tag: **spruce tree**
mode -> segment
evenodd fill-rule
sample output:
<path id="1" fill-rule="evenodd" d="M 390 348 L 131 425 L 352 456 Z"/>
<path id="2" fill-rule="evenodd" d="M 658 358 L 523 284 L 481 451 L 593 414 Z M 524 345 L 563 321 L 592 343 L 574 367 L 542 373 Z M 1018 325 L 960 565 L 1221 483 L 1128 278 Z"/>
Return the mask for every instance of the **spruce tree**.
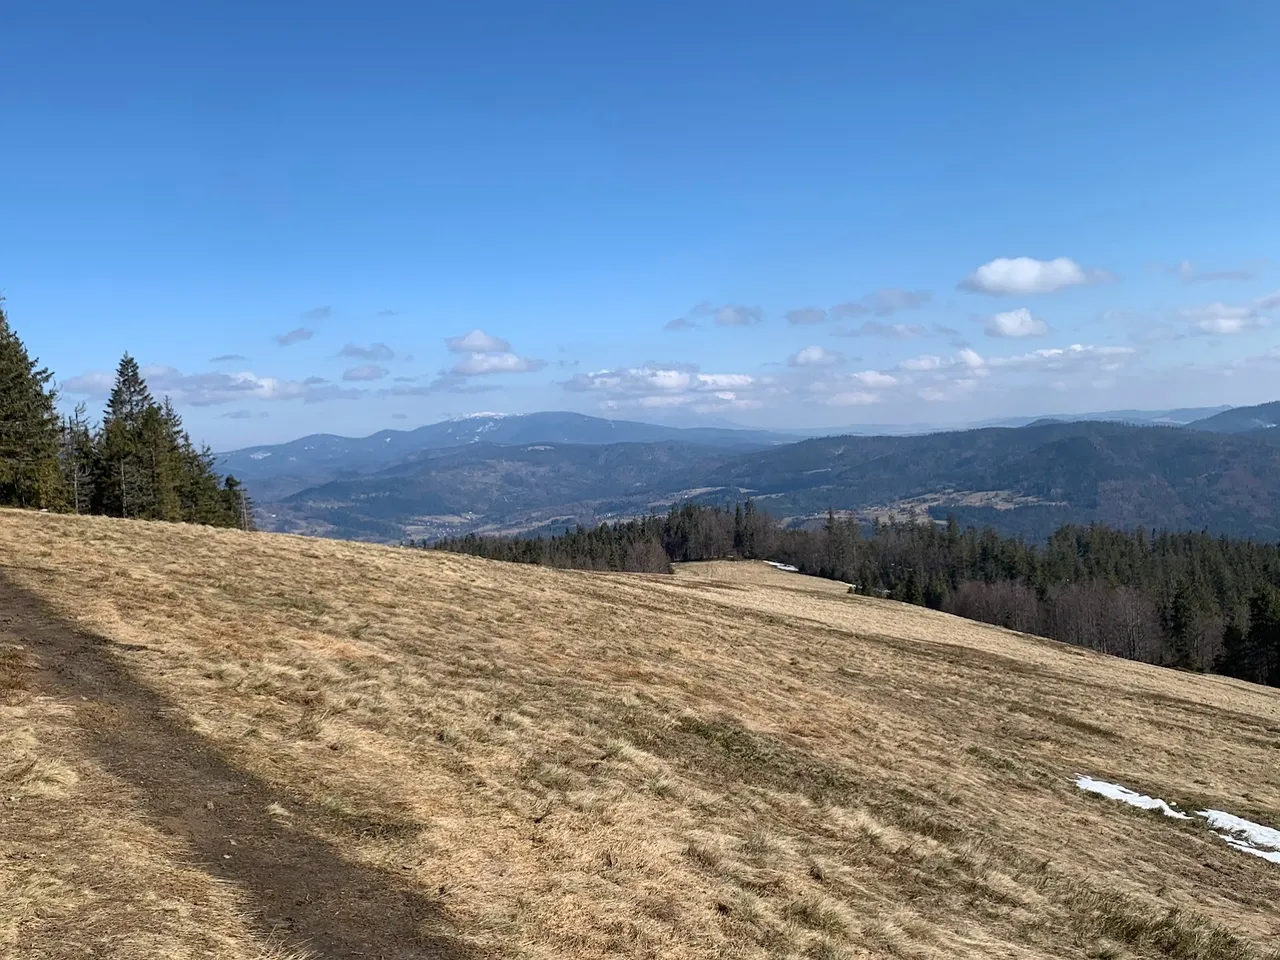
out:
<path id="1" fill-rule="evenodd" d="M 64 490 L 58 458 L 60 435 L 60 419 L 56 409 L 56 393 L 49 385 L 53 374 L 39 366 L 10 326 L 0 297 L 0 505 L 54 509 L 64 507 Z"/>
<path id="2" fill-rule="evenodd" d="M 95 440 L 86 417 L 86 405 L 82 402 L 76 406 L 74 413 L 63 420 L 60 456 L 68 508 L 79 514 L 91 513 L 93 507 L 94 495 Z"/>
<path id="3" fill-rule="evenodd" d="M 144 447 L 144 421 L 154 404 L 136 361 L 127 352 L 119 363 L 115 383 L 104 412 L 98 458 L 96 510 L 110 515 L 121 517 L 139 517 L 148 514 L 152 503 L 151 478 L 146 469 L 147 456 Z"/>

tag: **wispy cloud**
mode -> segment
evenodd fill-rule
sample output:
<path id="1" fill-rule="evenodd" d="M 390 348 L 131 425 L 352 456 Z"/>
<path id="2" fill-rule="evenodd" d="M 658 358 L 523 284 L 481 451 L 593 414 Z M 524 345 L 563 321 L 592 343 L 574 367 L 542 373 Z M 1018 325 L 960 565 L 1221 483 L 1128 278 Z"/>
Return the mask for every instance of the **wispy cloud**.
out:
<path id="1" fill-rule="evenodd" d="M 285 333 L 280 334 L 275 337 L 276 342 L 281 346 L 286 347 L 312 339 L 314 335 L 314 330 L 304 327 L 298 327 Z"/>
<path id="2" fill-rule="evenodd" d="M 1219 301 L 1183 309 L 1180 314 L 1189 324 L 1190 333 L 1203 335 L 1234 335 L 1270 326 L 1271 318 L 1267 315 L 1280 309 L 1280 292 L 1241 304 L 1229 304 Z"/>
<path id="3" fill-rule="evenodd" d="M 386 377 L 390 371 L 385 368 L 374 364 L 365 364 L 345 369 L 342 378 L 346 382 L 363 382 L 379 380 Z"/>
<path id="4" fill-rule="evenodd" d="M 504 373 L 520 373 L 537 371 L 545 366 L 545 361 L 518 356 L 512 352 L 470 353 L 452 367 L 450 372 L 459 376 L 474 376 Z"/>
<path id="5" fill-rule="evenodd" d="M 836 304 L 828 309 L 809 307 L 789 311 L 786 316 L 789 323 L 797 325 L 819 324 L 828 320 L 847 320 L 870 316 L 888 317 L 900 312 L 922 308 L 932 301 L 932 292 L 927 290 L 914 290 L 899 288 L 883 288 L 865 295 L 859 299 Z M 873 322 L 864 326 L 871 330 L 880 325 Z"/>
<path id="6" fill-rule="evenodd" d="M 727 327 L 742 327 L 754 325 L 762 322 L 764 316 L 763 311 L 760 307 L 731 304 L 717 308 L 714 313 L 714 320 L 717 325 Z"/>
<path id="7" fill-rule="evenodd" d="M 1205 271 L 1198 269 L 1191 260 L 1184 260 L 1170 268 L 1172 272 L 1185 284 L 1189 285 L 1225 281 L 1247 281 L 1256 278 L 1268 261 L 1264 260 L 1255 261 L 1237 268 Z"/>
<path id="8" fill-rule="evenodd" d="M 865 336 L 871 336 L 895 339 L 911 339 L 923 337 L 929 332 L 923 325 L 898 323 L 894 324 L 888 324 L 875 320 L 866 320 L 856 328 L 840 328 L 832 331 L 833 335 L 854 337 Z"/>
<path id="9" fill-rule="evenodd" d="M 63 392 L 84 396 L 101 397 L 107 396 L 113 388 L 115 379 L 112 374 L 101 371 L 91 371 L 70 378 L 60 384 Z"/>
<path id="10" fill-rule="evenodd" d="M 719 327 L 745 327 L 754 325 L 764 321 L 764 312 L 760 307 L 737 304 L 729 304 L 717 306 L 708 301 L 702 301 L 694 306 L 685 314 L 669 320 L 663 325 L 663 329 L 671 332 L 691 329 L 699 326 L 699 320 L 709 320 Z"/>
<path id="11" fill-rule="evenodd" d="M 896 288 L 884 288 L 864 297 L 862 302 L 877 316 L 890 316 L 901 311 L 923 308 L 932 301 L 932 292 L 927 290 L 911 290 Z"/>
<path id="12" fill-rule="evenodd" d="M 462 335 L 446 338 L 445 343 L 449 350 L 456 353 L 466 353 L 509 352 L 511 348 L 509 342 L 504 339 L 491 336 L 480 329 L 474 329 Z"/>
<path id="13" fill-rule="evenodd" d="M 966 291 L 998 296 L 1010 296 L 1049 293 L 1068 287 L 1100 282 L 1109 278 L 1110 274 L 1100 270 L 1087 270 L 1070 258 L 1061 257 L 1048 260 L 1039 260 L 1028 257 L 997 258 L 978 267 L 959 284 L 959 288 Z"/>
<path id="14" fill-rule="evenodd" d="M 247 357 L 237 354 L 224 354 L 211 358 L 209 362 L 215 363 L 247 361 Z"/>
<path id="15" fill-rule="evenodd" d="M 164 365 L 148 365 L 141 371 L 153 394 L 170 396 L 176 404 L 201 407 L 253 400 L 270 401 L 300 400 L 306 403 L 316 403 L 331 399 L 357 399 L 363 391 L 344 389 L 329 385 L 323 378 L 313 377 L 300 381 L 258 375 L 252 372 L 223 373 L 215 372 L 185 374 L 176 368 Z M 114 384 L 114 377 L 107 372 L 94 371 L 70 379 L 61 386 L 69 393 L 90 396 L 105 396 Z"/>
<path id="16" fill-rule="evenodd" d="M 384 309 L 377 312 L 377 316 L 380 317 L 386 318 L 398 316 L 398 311 L 391 309 Z"/>
<path id="17" fill-rule="evenodd" d="M 339 357 L 384 362 L 394 359 L 395 353 L 390 347 L 383 343 L 374 343 L 367 347 L 363 347 L 352 343 L 347 343 L 339 353 Z"/>
<path id="18" fill-rule="evenodd" d="M 787 311 L 785 317 L 788 323 L 794 325 L 812 325 L 824 323 L 829 318 L 826 309 L 815 307 L 807 307 Z"/>
<path id="19" fill-rule="evenodd" d="M 330 318 L 332 314 L 332 306 L 325 305 L 312 308 L 302 313 L 300 318 L 306 321 L 318 321 Z"/>

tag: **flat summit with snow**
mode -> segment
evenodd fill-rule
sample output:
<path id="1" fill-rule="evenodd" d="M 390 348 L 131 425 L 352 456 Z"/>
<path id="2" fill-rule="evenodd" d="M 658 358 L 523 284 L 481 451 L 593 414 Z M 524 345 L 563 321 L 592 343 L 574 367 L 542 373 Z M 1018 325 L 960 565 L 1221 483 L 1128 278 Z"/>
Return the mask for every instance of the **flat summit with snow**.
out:
<path id="1" fill-rule="evenodd" d="M 896 603 L 848 595 L 846 586 L 751 562 L 686 565 L 672 575 L 593 574 L 496 563 L 455 555 L 199 527 L 0 512 L 0 956 L 43 958 L 608 958 L 1155 958 L 1269 960 L 1280 940 L 1280 865 L 1265 855 L 1280 838 L 1280 690 L 1142 665 Z"/>

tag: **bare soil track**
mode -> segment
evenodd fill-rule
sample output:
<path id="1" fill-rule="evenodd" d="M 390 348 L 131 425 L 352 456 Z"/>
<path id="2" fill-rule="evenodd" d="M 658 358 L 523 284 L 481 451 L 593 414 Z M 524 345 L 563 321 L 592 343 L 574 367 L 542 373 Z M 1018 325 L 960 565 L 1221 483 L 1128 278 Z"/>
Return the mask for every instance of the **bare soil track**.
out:
<path id="1" fill-rule="evenodd" d="M 181 714 L 166 698 L 132 676 L 126 657 L 146 648 L 82 632 L 52 615 L 38 599 L 11 583 L 0 568 L 0 642 L 20 643 L 34 658 L 25 681 L 37 691 L 72 702 L 87 750 L 105 769 L 135 787 L 154 823 L 165 833 L 180 838 L 203 870 L 252 893 L 251 913 L 265 940 L 295 946 L 323 960 L 472 960 L 477 951 L 451 937 L 423 932 L 439 924 L 441 908 L 395 876 L 353 863 L 297 823 L 285 824 L 268 812 L 273 804 L 291 807 L 297 821 L 326 816 L 299 797 L 289 797 L 231 763 L 184 722 Z M 0 824 L 8 842 L 15 842 L 44 812 L 30 805 L 16 809 L 0 807 Z M 69 929 L 61 942 L 72 945 L 76 938 Z"/>

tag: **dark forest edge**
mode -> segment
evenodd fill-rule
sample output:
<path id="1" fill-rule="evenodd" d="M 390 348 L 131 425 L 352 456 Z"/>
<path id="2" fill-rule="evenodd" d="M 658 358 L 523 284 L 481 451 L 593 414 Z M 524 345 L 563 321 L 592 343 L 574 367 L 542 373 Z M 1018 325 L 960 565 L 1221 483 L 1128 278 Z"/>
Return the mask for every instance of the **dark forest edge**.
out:
<path id="1" fill-rule="evenodd" d="M 40 367 L 11 328 L 0 299 L 0 506 L 246 528 L 252 528 L 252 509 L 248 496 L 234 476 L 221 477 L 215 470 L 215 457 L 208 447 L 195 447 L 168 398 L 159 403 L 152 398 L 136 361 L 126 353 L 118 367 L 116 380 L 100 424 L 89 423 L 83 403 L 69 417 L 60 416 L 50 370 Z"/>
<path id="2" fill-rule="evenodd" d="M 501 560 L 598 571 L 669 573 L 674 563 L 721 559 L 770 560 L 794 565 L 800 572 L 849 583 L 851 592 L 903 601 L 1147 663 L 1220 674 L 1280 687 L 1280 545 L 1193 533 L 1119 531 L 1099 525 L 1061 527 L 1042 546 L 957 524 L 907 521 L 878 523 L 866 530 L 859 521 L 830 515 L 820 529 L 787 529 L 749 502 L 730 509 L 689 504 L 673 507 L 669 513 L 536 538 L 469 536 L 413 545 Z"/>

